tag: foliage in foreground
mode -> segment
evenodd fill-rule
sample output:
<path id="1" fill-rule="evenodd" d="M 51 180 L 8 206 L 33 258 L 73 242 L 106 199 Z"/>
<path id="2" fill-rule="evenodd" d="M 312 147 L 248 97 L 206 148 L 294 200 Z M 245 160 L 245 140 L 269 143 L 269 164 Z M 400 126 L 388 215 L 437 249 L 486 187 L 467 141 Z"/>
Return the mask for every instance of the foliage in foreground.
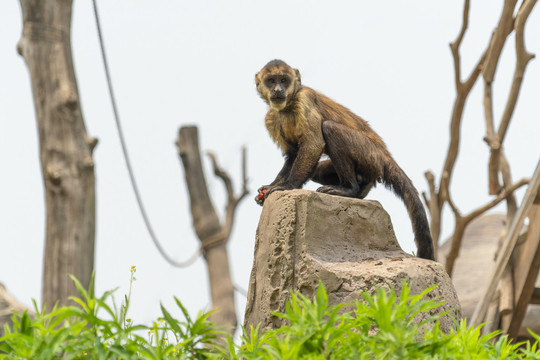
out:
<path id="1" fill-rule="evenodd" d="M 13 316 L 13 329 L 6 328 L 6 335 L 0 339 L 0 359 L 221 359 L 514 359 L 540 359 L 538 345 L 539 337 L 533 334 L 536 343 L 513 344 L 504 336 L 499 337 L 497 332 L 481 336 L 479 327 L 468 327 L 465 321 L 458 323 L 456 331 L 446 335 L 440 331 L 437 316 L 431 317 L 417 324 L 412 321 L 416 315 L 428 312 L 440 306 L 440 302 L 422 299 L 430 289 L 413 296 L 405 283 L 398 299 L 395 294 L 381 289 L 374 295 L 363 293 L 363 302 L 357 301 L 351 312 L 338 313 L 342 306 L 328 306 L 328 298 L 323 285 L 319 287 L 315 298 L 311 300 L 300 294 L 293 294 L 284 313 L 276 315 L 286 320 L 290 325 L 262 333 L 258 328 L 243 329 L 240 345 L 234 344 L 230 337 L 224 343 L 216 340 L 227 335 L 207 321 L 208 314 L 201 313 L 193 320 L 179 300 L 175 299 L 184 316 L 184 321 L 177 320 L 162 306 L 162 316 L 150 326 L 136 325 L 127 317 L 130 295 L 126 296 L 120 308 L 110 304 L 112 291 L 107 292 L 99 298 L 94 295 L 93 284 L 87 292 L 75 278 L 81 297 L 73 299 L 79 306 L 55 308 L 50 313 L 40 312 L 32 319 L 26 314 Z M 420 330 L 427 324 L 431 326 L 429 330 Z"/>

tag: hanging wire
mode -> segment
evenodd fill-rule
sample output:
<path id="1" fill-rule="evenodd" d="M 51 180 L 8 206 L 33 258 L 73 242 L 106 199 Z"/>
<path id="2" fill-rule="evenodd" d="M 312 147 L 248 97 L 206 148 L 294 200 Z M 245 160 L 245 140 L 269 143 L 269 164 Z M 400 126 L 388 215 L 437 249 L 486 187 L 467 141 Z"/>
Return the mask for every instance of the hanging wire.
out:
<path id="1" fill-rule="evenodd" d="M 123 154 L 134 194 L 136 198 L 138 206 L 148 232 L 157 249 L 167 262 L 173 266 L 182 268 L 192 265 L 202 253 L 202 248 L 200 248 L 188 259 L 186 261 L 180 262 L 170 257 L 160 243 L 152 227 L 141 197 L 136 181 L 129 156 L 118 112 L 112 85 L 111 77 L 104 44 L 99 16 L 97 8 L 97 1 L 93 0 L 93 5 L 97 29 L 103 62 L 115 121 L 119 136 Z"/>

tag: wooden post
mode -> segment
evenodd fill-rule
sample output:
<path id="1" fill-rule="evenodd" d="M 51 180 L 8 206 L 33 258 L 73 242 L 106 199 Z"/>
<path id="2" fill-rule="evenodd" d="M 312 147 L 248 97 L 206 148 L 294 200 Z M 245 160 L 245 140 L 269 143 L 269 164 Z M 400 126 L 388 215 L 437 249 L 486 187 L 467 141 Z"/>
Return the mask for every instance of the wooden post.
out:
<path id="1" fill-rule="evenodd" d="M 516 338 L 524 318 L 528 306 L 531 302 L 535 287 L 536 279 L 540 269 L 540 201 L 533 205 L 529 214 L 529 222 L 527 238 L 524 244 L 516 249 L 514 255 L 517 260 L 514 266 L 514 300 L 515 298 L 514 309 L 507 329 L 503 328 L 511 337 Z"/>
<path id="2" fill-rule="evenodd" d="M 483 298 L 479 302 L 471 319 L 471 324 L 479 324 L 483 322 L 490 302 L 496 290 L 499 281 L 507 265 L 515 247 L 525 218 L 529 215 L 529 211 L 535 200 L 540 187 L 540 161 L 539 161 L 526 193 L 516 215 L 511 222 L 508 232 L 503 242 L 503 246 L 497 260 L 494 271 Z"/>

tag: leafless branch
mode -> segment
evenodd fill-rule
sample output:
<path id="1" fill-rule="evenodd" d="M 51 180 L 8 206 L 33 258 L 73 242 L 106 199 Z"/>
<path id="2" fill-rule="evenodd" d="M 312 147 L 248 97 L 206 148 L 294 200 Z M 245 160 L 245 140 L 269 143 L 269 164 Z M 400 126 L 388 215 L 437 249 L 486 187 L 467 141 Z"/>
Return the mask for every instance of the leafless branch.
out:
<path id="1" fill-rule="evenodd" d="M 486 121 L 486 141 L 490 147 L 490 156 L 488 169 L 489 179 L 489 194 L 497 194 L 501 189 L 499 178 L 499 172 L 502 170 L 501 165 L 506 159 L 501 159 L 502 145 L 513 113 L 517 102 L 525 70 L 528 63 L 535 56 L 526 52 L 524 41 L 524 29 L 525 23 L 537 0 L 524 0 L 514 20 L 513 15 L 517 0 L 506 0 L 503 8 L 503 12 L 498 26 L 494 34 L 494 40 L 488 54 L 484 71 L 485 87 L 485 99 L 486 109 L 485 113 Z M 493 116 L 492 109 L 487 109 L 487 102 L 491 102 L 491 88 L 498 60 L 506 39 L 513 29 L 515 30 L 516 42 L 516 64 L 511 88 L 498 130 L 496 133 L 493 124 Z M 509 166 L 504 169 L 509 172 Z M 510 174 L 503 174 L 504 177 Z"/>
<path id="2" fill-rule="evenodd" d="M 211 160 L 213 167 L 214 173 L 217 177 L 221 178 L 225 185 L 228 197 L 228 201 L 231 202 L 235 200 L 234 192 L 231 179 L 227 172 L 222 169 L 218 164 L 217 162 L 216 155 L 212 152 L 208 151 L 207 154 Z"/>
<path id="3" fill-rule="evenodd" d="M 447 155 L 443 168 L 442 174 L 447 174 L 447 185 L 449 186 L 453 172 L 459 149 L 460 139 L 460 131 L 463 112 L 466 100 L 472 88 L 476 82 L 481 72 L 482 65 L 485 60 L 487 51 L 484 52 L 481 57 L 472 70 L 470 74 L 464 82 L 461 81 L 461 70 L 459 49 L 465 34 L 468 27 L 470 0 L 465 0 L 463 14 L 462 26 L 456 40 L 450 44 L 452 54 L 454 63 L 455 76 L 456 96 L 453 107 L 450 124 L 450 142 L 448 146 Z M 430 197 L 430 202 L 429 206 L 431 214 L 430 227 L 435 248 L 439 242 L 441 227 L 441 218 L 442 210 L 445 200 L 441 191 L 443 178 L 441 178 L 438 194 L 435 189 Z M 430 189 L 434 189 L 434 184 L 430 184 Z"/>
<path id="4" fill-rule="evenodd" d="M 448 183 L 450 181 L 457 156 L 459 148 L 460 138 L 460 128 L 465 101 L 472 87 L 478 78 L 482 64 L 485 58 L 485 52 L 482 56 L 465 82 L 460 81 L 461 72 L 460 67 L 460 59 L 459 48 L 468 25 L 469 9 L 469 0 L 465 0 L 462 28 L 456 40 L 450 45 L 453 57 L 456 77 L 455 77 L 457 93 L 453 108 L 450 129 L 450 142 L 444 167 L 442 172 L 448 174 Z M 439 202 L 442 206 L 439 193 Z"/>
<path id="5" fill-rule="evenodd" d="M 212 301 L 212 306 L 215 311 L 211 316 L 212 321 L 220 325 L 230 326 L 228 330 L 232 335 L 237 324 L 234 301 L 234 287 L 231 279 L 226 244 L 229 238 L 234 221 L 235 210 L 237 205 L 247 192 L 245 169 L 245 149 L 243 153 L 243 161 L 242 168 L 243 186 L 241 196 L 235 197 L 232 181 L 228 173 L 219 166 L 215 155 L 211 153 L 208 154 L 213 165 L 214 173 L 223 180 L 227 193 L 227 200 L 225 221 L 221 224 L 213 206 L 206 185 L 205 177 L 202 168 L 198 143 L 198 132 L 196 127 L 181 127 L 178 138 L 177 144 L 185 171 L 185 175 L 191 202 L 191 211 L 195 229 L 201 243 L 201 250 L 208 265 L 208 271 Z"/>
<path id="6" fill-rule="evenodd" d="M 452 210 L 456 218 L 462 218 L 461 214 L 459 210 L 453 201 L 450 194 L 448 185 L 449 183 L 449 178 L 447 174 L 445 172 L 442 177 L 441 182 L 441 186 L 442 198 L 448 203 Z"/>
<path id="7" fill-rule="evenodd" d="M 215 154 L 211 152 L 207 152 L 207 154 L 210 158 L 212 163 L 215 175 L 222 179 L 225 185 L 227 191 L 228 199 L 226 206 L 226 211 L 224 224 L 223 224 L 220 236 L 216 236 L 215 239 L 209 239 L 205 243 L 206 246 L 210 246 L 214 245 L 224 237 L 228 239 L 234 223 L 235 210 L 240 201 L 248 194 L 246 168 L 246 148 L 242 147 L 242 191 L 239 196 L 235 196 L 231 179 L 227 172 L 222 169 L 218 164 Z"/>
<path id="8" fill-rule="evenodd" d="M 426 205 L 430 206 L 431 200 L 429 199 L 434 199 L 437 195 L 435 185 L 435 178 L 434 174 L 430 171 L 425 171 L 424 175 L 428 183 L 429 191 L 429 197 L 428 199 L 426 194 L 426 196 L 424 196 L 426 203 Z"/>
<path id="9" fill-rule="evenodd" d="M 476 209 L 465 216 L 460 215 L 456 208 L 452 208 L 456 217 L 456 224 L 450 250 L 446 258 L 446 270 L 451 277 L 454 267 L 455 261 L 459 255 L 459 253 L 465 230 L 469 223 L 476 218 L 498 204 L 509 196 L 520 187 L 529 183 L 530 179 L 525 178 L 507 188 L 494 199 L 488 203 Z M 452 201 L 448 199 L 448 203 L 452 206 Z"/>
<path id="10" fill-rule="evenodd" d="M 500 163 L 499 165 L 503 180 L 503 185 L 505 188 L 510 186 L 512 183 L 512 178 L 508 161 L 505 155 L 504 151 L 501 150 L 500 159 Z M 508 224 L 515 215 L 517 211 L 517 203 L 514 192 L 506 198 L 507 206 L 507 220 Z"/>
<path id="11" fill-rule="evenodd" d="M 430 171 L 426 171 L 424 175 L 428 183 L 430 193 L 429 198 L 424 191 L 423 196 L 427 206 L 430 213 L 430 231 L 433 238 L 434 256 L 437 260 L 438 250 L 438 234 L 440 234 L 440 225 L 441 227 L 440 219 L 441 211 L 439 207 L 438 195 L 436 191 L 435 184 L 435 178 L 434 174 Z M 436 237 L 432 234 L 437 234 L 437 237 Z"/>
<path id="12" fill-rule="evenodd" d="M 520 187 L 529 183 L 530 179 L 524 178 L 518 182 L 512 185 L 499 194 L 496 198 L 491 201 L 483 206 L 473 211 L 466 216 L 465 217 L 465 221 L 468 223 L 475 219 L 475 218 L 489 210 L 497 205 L 504 200 Z"/>
<path id="13" fill-rule="evenodd" d="M 504 141 L 508 126 L 515 108 L 520 91 L 523 78 L 526 67 L 529 61 L 534 58 L 534 54 L 529 53 L 526 51 L 524 39 L 524 28 L 526 21 L 532 10 L 537 0 L 524 0 L 523 4 L 518 11 L 515 23 L 516 49 L 516 63 L 513 80 L 508 100 L 505 107 L 497 134 L 501 143 Z"/>
<path id="14" fill-rule="evenodd" d="M 469 0 L 465 0 L 464 8 L 463 13 L 463 17 L 462 26 L 458 35 L 455 41 L 450 44 L 451 51 L 453 56 L 455 72 L 455 80 L 456 90 L 459 92 L 462 84 L 461 79 L 461 71 L 459 51 L 460 46 L 466 31 L 468 27 L 469 14 L 470 2 Z"/>
<path id="15" fill-rule="evenodd" d="M 487 82 L 491 83 L 493 81 L 499 59 L 507 37 L 513 31 L 513 15 L 517 0 L 505 0 L 502 12 L 497 26 L 494 32 L 492 41 L 488 50 L 486 60 L 483 69 L 483 75 Z"/>

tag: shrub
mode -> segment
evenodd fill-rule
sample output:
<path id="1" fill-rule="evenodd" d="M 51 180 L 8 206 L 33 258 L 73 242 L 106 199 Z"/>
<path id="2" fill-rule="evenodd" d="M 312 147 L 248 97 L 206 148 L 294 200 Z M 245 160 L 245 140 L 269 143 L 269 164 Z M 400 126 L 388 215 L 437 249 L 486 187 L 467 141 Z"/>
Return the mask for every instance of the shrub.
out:
<path id="1" fill-rule="evenodd" d="M 165 308 L 161 306 L 163 317 L 159 318 L 150 326 L 133 324 L 132 320 L 127 317 L 131 293 L 131 286 L 134 280 L 135 267 L 131 267 L 130 294 L 125 296 L 121 307 L 117 308 L 112 297 L 113 291 L 107 291 L 100 298 L 94 296 L 93 275 L 89 289 L 85 290 L 77 279 L 72 278 L 81 294 L 80 298 L 71 298 L 80 306 L 74 306 L 55 308 L 49 313 L 38 311 L 35 301 L 36 315 L 32 320 L 27 313 L 12 316 L 13 328 L 5 327 L 5 336 L 0 339 L 0 359 L 29 359 L 33 360 L 74 359 L 203 359 L 215 357 L 218 346 L 215 341 L 220 332 L 207 320 L 209 313 L 201 313 L 193 320 L 180 301 L 175 298 L 176 303 L 185 317 L 184 321 L 175 320 Z"/>
<path id="2" fill-rule="evenodd" d="M 441 333 L 438 324 L 438 315 L 417 323 L 413 320 L 416 315 L 435 309 L 442 304 L 434 300 L 424 300 L 424 295 L 433 288 L 413 296 L 405 283 L 399 297 L 392 291 L 379 290 L 373 295 L 362 293 L 363 301 L 357 301 L 352 311 L 342 312 L 342 305 L 329 306 L 325 288 L 321 284 L 313 301 L 298 293 L 292 293 L 285 313 L 275 313 L 289 324 L 276 330 L 261 331 L 259 327 L 244 329 L 239 344 L 235 344 L 231 338 L 207 320 L 209 314 L 200 313 L 193 320 L 179 300 L 174 300 L 184 316 L 184 321 L 177 320 L 162 306 L 162 315 L 151 326 L 135 325 L 127 316 L 131 294 L 126 295 L 120 308 L 115 307 L 110 290 L 97 299 L 92 284 L 87 292 L 77 280 L 73 278 L 82 296 L 73 299 L 79 306 L 58 307 L 48 313 L 41 311 L 32 319 L 26 314 L 14 315 L 12 329 L 6 326 L 6 335 L 0 339 L 0 359 L 222 359 L 442 359 L 540 359 L 537 335 L 532 334 L 537 342 L 514 344 L 497 332 L 481 336 L 481 327 L 468 326 L 464 320 L 456 324 L 456 330 L 448 334 Z M 131 284 L 134 280 L 132 267 Z"/>

